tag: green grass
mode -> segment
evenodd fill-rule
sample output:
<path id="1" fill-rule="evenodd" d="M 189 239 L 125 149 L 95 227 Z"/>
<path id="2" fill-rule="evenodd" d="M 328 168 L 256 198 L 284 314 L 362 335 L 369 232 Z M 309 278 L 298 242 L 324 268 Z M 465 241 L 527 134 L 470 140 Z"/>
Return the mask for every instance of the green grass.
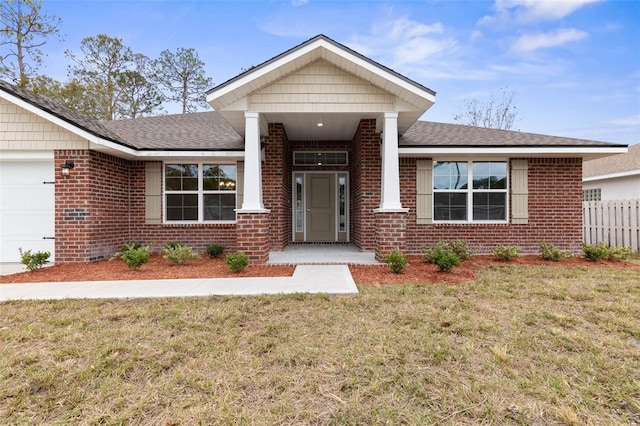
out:
<path id="1" fill-rule="evenodd" d="M 406 285 L 360 286 L 360 295 L 335 297 L 320 295 L 96 301 L 14 302 L 0 304 L 0 424 L 190 425 L 195 424 L 330 424 L 335 425 L 416 424 L 640 424 L 640 273 L 639 269 L 526 267 L 504 265 L 482 271 L 476 281 L 460 285 Z"/>

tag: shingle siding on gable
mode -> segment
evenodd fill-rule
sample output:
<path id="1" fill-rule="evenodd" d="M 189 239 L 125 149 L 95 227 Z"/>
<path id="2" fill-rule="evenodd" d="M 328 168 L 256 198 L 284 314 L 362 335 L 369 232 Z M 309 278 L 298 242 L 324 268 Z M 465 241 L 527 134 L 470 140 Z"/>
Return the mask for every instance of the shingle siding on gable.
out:
<path id="1" fill-rule="evenodd" d="M 249 102 L 252 109 L 265 112 L 382 112 L 393 110 L 394 96 L 352 75 L 337 68 L 328 62 L 320 60 L 315 62 L 291 75 L 285 77 L 277 82 L 255 92 L 249 96 Z"/>
<path id="2" fill-rule="evenodd" d="M 42 150 L 63 149 L 88 149 L 88 142 L 77 135 L 46 120 L 27 110 L 0 98 L 0 149 L 13 150 Z"/>

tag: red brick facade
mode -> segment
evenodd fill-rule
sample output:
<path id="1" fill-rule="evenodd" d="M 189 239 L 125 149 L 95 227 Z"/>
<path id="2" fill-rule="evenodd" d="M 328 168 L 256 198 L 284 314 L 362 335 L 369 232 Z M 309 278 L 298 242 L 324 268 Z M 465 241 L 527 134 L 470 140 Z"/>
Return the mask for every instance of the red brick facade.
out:
<path id="1" fill-rule="evenodd" d="M 293 152 L 308 150 L 346 150 L 349 154 L 349 166 L 321 166 L 322 170 L 349 172 L 350 242 L 364 250 L 379 250 L 385 253 L 396 247 L 409 254 L 419 254 L 423 245 L 432 245 L 442 240 L 465 239 L 476 253 L 489 253 L 496 245 L 518 245 L 526 253 L 538 253 L 538 242 L 543 240 L 576 253 L 580 251 L 582 238 L 581 187 L 581 159 L 555 158 L 532 158 L 528 160 L 529 224 L 416 224 L 416 158 L 400 158 L 401 203 L 408 213 L 373 213 L 380 203 L 381 165 L 379 136 L 375 131 L 375 119 L 361 120 L 353 141 L 289 141 L 282 125 L 270 125 L 268 137 L 264 139 L 265 155 L 262 171 L 264 205 L 271 213 L 243 213 L 238 215 L 237 224 L 146 224 L 145 219 L 145 162 L 131 161 L 89 150 L 59 150 L 55 152 L 56 181 L 55 190 L 56 261 L 61 263 L 93 261 L 108 258 L 127 241 L 153 242 L 156 252 L 167 242 L 180 241 L 201 252 L 211 243 L 224 244 L 228 251 L 244 250 L 253 263 L 265 263 L 270 250 L 281 250 L 292 241 L 292 172 L 319 170 L 316 166 L 293 167 Z M 69 178 L 60 177 L 59 169 L 66 159 L 76 163 Z"/>
<path id="2" fill-rule="evenodd" d="M 528 224 L 442 224 L 416 225 L 416 158 L 402 158 L 400 167 L 401 177 L 401 200 L 403 207 L 410 209 L 407 218 L 407 253 L 420 254 L 422 245 L 432 245 L 440 241 L 463 239 L 467 240 L 469 247 L 479 254 L 488 254 L 496 245 L 518 245 L 524 253 L 534 254 L 539 252 L 538 243 L 543 240 L 565 250 L 569 250 L 576 254 L 581 251 L 582 235 L 582 160 L 578 158 L 528 158 L 528 189 L 529 193 L 528 206 L 529 217 Z"/>

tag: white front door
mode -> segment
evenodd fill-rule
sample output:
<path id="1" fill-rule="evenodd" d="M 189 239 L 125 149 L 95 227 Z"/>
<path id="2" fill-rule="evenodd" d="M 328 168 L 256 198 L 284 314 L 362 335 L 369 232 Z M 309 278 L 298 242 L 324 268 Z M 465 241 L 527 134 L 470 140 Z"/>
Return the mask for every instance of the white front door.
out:
<path id="1" fill-rule="evenodd" d="M 20 262 L 19 249 L 37 251 L 49 251 L 51 255 L 49 261 L 54 261 L 54 237 L 55 233 L 54 210 L 55 201 L 54 186 L 54 168 L 53 159 L 24 161 L 16 160 L 0 160 L 0 262 Z"/>

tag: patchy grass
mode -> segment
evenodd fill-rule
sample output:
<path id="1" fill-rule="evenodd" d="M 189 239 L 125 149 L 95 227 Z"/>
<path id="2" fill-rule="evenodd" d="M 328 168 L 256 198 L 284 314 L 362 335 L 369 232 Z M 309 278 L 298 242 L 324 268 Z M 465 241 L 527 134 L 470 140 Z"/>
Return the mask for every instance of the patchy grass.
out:
<path id="1" fill-rule="evenodd" d="M 505 265 L 481 270 L 476 281 L 458 285 L 360 285 L 361 295 L 334 297 L 317 295 L 139 300 L 15 302 L 0 304 L 0 424 L 134 424 L 138 425 L 225 424 L 532 424 L 559 425 L 640 423 L 640 277 L 637 269 L 528 267 Z"/>

